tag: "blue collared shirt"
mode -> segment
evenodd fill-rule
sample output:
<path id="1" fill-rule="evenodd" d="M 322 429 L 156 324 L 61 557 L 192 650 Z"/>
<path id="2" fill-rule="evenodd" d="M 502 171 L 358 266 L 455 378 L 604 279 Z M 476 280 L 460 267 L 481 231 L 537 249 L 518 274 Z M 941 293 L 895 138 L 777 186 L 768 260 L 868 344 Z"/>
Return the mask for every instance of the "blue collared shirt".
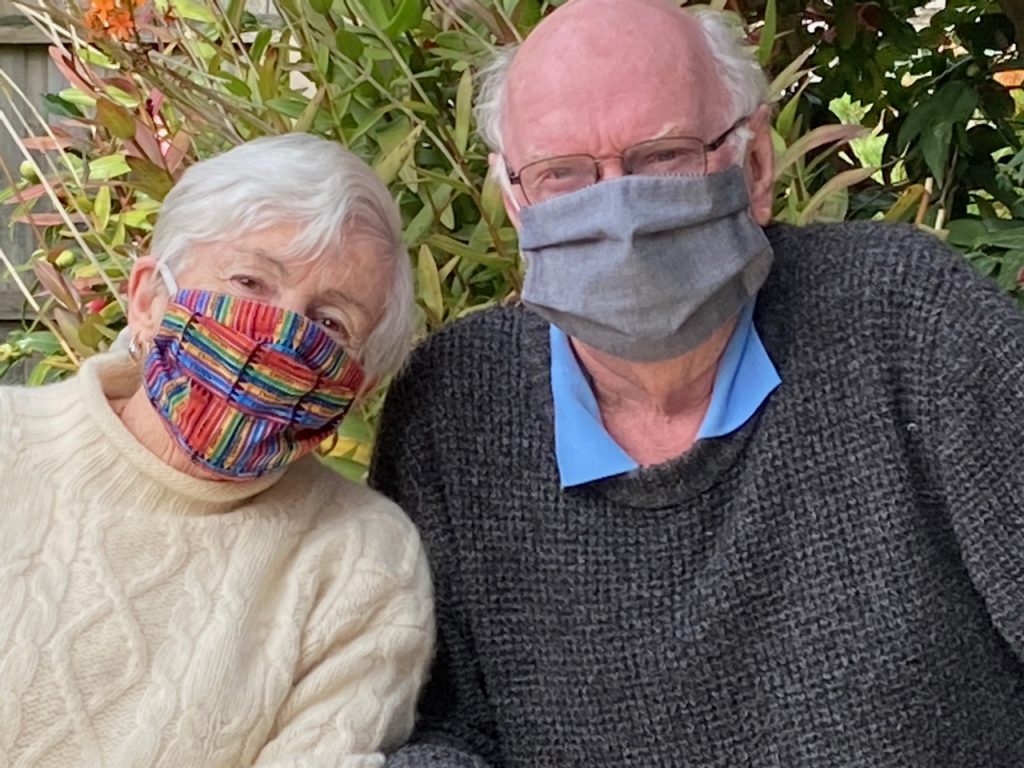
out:
<path id="1" fill-rule="evenodd" d="M 637 469 L 639 465 L 615 441 L 604 427 L 595 397 L 564 332 L 552 325 L 550 329 L 551 361 L 551 380 L 554 408 L 556 458 L 562 487 L 575 486 Z M 781 381 L 777 372 L 764 347 L 753 323 L 754 302 L 750 301 L 743 309 L 719 364 L 708 409 L 697 435 L 698 440 L 723 436 L 733 432 L 749 420 Z"/>

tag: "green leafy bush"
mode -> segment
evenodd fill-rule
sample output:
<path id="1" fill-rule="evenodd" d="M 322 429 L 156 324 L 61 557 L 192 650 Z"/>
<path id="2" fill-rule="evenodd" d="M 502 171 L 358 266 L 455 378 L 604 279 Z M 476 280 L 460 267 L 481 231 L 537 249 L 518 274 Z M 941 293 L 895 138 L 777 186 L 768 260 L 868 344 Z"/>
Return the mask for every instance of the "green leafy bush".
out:
<path id="1" fill-rule="evenodd" d="M 124 323 L 124 284 L 135 254 L 144 252 L 163 196 L 191 162 L 256 136 L 305 130 L 342 142 L 373 165 L 399 201 L 417 281 L 421 336 L 469 312 L 516 299 L 523 275 L 513 229 L 506 219 L 498 185 L 487 178 L 486 149 L 475 135 L 471 112 L 473 71 L 494 45 L 518 40 L 559 2 L 519 0 L 273 0 L 273 13 L 254 16 L 241 0 L 161 0 L 137 8 L 132 0 L 92 0 L 86 8 L 47 0 L 26 11 L 53 36 L 52 58 L 69 87 L 47 97 L 48 108 L 68 121 L 51 129 L 6 74 L 0 82 L 18 117 L 38 135 L 22 143 L 25 163 L 7 171 L 9 187 L 0 195 L 20 226 L 33 226 L 39 247 L 16 273 L 28 305 L 25 327 L 0 344 L 0 372 L 18 359 L 32 359 L 31 384 L 72 372 L 84 357 L 106 348 Z M 786 0 L 736 8 L 773 79 L 778 170 L 777 218 L 794 223 L 876 217 L 917 222 L 943 233 L 951 218 L 950 239 L 1009 290 L 1019 291 L 1022 221 L 1021 99 L 994 78 L 1013 66 L 1013 43 L 998 35 L 1003 19 L 988 6 L 952 4 L 917 37 L 906 21 L 911 5 L 835 4 L 822 8 Z M 327 451 L 340 470 L 359 476 L 368 460 L 379 399 L 371 399 Z M 988 20 L 989 38 L 968 24 L 972 13 Z M 12 135 L 22 126 L 0 119 Z"/>

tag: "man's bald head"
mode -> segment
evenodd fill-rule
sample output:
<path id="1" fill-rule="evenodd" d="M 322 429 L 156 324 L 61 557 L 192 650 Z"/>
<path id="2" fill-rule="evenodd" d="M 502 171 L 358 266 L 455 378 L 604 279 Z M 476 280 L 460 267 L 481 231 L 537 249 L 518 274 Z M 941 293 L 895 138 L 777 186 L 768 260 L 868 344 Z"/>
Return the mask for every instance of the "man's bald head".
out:
<path id="1" fill-rule="evenodd" d="M 674 101 L 677 108 L 689 111 L 691 123 L 721 114 L 753 111 L 765 97 L 765 79 L 753 59 L 738 46 L 736 31 L 721 14 L 684 11 L 666 0 L 573 0 L 546 17 L 518 49 L 500 54 L 486 79 L 477 111 L 481 132 L 494 149 L 504 149 L 507 136 L 516 132 L 516 114 L 528 123 L 540 116 L 544 123 L 565 124 L 565 113 L 578 105 L 589 105 L 596 113 L 619 107 L 629 110 L 635 102 Z M 589 120 L 586 111 L 572 118 L 575 124 Z M 565 109 L 549 110 L 551 104 L 562 105 Z"/>

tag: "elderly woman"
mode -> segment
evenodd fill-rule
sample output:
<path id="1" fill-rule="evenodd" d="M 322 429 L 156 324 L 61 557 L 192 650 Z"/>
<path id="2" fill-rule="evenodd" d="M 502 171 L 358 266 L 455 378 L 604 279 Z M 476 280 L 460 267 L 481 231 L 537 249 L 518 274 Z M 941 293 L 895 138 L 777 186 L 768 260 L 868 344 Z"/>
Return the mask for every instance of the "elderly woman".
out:
<path id="1" fill-rule="evenodd" d="M 345 766 L 375 766 L 411 732 L 414 705 L 432 644 L 432 597 L 423 550 L 414 528 L 398 508 L 374 492 L 333 475 L 307 453 L 333 432 L 360 391 L 402 365 L 409 338 L 412 289 L 395 206 L 369 168 L 336 144 L 301 134 L 254 141 L 190 168 L 168 197 L 152 239 L 152 254 L 137 261 L 129 283 L 129 349 L 90 358 L 74 378 L 44 388 L 0 388 L 0 595 L 0 764 L 14 766 Z"/>

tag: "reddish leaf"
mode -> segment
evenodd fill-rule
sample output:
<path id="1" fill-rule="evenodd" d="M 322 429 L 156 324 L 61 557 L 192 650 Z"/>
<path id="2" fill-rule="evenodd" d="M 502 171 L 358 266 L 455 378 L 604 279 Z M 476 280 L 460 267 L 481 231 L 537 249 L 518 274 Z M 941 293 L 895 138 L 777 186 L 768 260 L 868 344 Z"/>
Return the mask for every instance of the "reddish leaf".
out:
<path id="1" fill-rule="evenodd" d="M 184 131 L 180 131 L 173 136 L 168 146 L 164 157 L 167 169 L 176 179 L 178 170 L 187 154 L 191 144 L 191 135 Z"/>
<path id="2" fill-rule="evenodd" d="M 34 213 L 15 217 L 14 221 L 22 223 L 26 223 L 41 227 L 60 226 L 66 223 L 65 219 L 61 214 L 55 213 Z M 67 219 L 74 223 L 85 223 L 85 219 L 81 214 L 75 213 L 67 213 Z"/>
<path id="3" fill-rule="evenodd" d="M 57 135 L 55 130 L 55 137 L 45 136 L 41 136 L 29 137 L 22 140 L 25 147 L 31 150 L 42 151 L 53 151 L 70 147 L 75 142 L 69 137 Z"/>
<path id="4" fill-rule="evenodd" d="M 38 260 L 33 262 L 33 269 L 39 281 L 60 305 L 71 311 L 77 305 L 73 288 L 66 282 L 60 272 L 47 260 Z"/>
<path id="5" fill-rule="evenodd" d="M 95 87 L 84 79 L 79 73 L 75 66 L 76 62 L 80 67 L 82 63 L 63 50 L 55 46 L 49 46 L 48 52 L 51 59 L 56 67 L 72 86 L 87 94 L 91 94 L 95 93 Z"/>

